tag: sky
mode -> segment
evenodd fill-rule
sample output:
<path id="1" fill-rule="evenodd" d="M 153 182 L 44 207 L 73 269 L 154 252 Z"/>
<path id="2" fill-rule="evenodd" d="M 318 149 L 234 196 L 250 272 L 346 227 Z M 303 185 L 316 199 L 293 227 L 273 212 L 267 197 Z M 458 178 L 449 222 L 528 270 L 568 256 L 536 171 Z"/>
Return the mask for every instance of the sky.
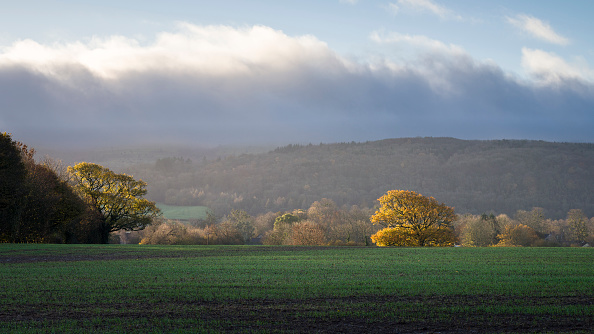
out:
<path id="1" fill-rule="evenodd" d="M 160 1 L 22 0 L 3 2 L 0 14 L 0 130 L 31 146 L 64 147 L 177 144 L 211 146 L 367 141 L 401 137 L 452 137 L 464 139 L 524 139 L 594 143 L 594 45 L 592 40 L 594 4 L 591 0 L 554 1 L 402 0 L 200 1 L 180 0 Z"/>

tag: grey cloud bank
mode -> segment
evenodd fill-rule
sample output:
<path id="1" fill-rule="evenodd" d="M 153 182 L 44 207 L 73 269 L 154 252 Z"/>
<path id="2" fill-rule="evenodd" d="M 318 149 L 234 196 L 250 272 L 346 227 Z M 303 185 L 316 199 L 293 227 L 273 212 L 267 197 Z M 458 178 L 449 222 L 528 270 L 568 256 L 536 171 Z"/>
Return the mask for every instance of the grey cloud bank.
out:
<path id="1" fill-rule="evenodd" d="M 163 34 L 152 45 L 140 46 L 135 41 L 118 37 L 86 44 L 43 46 L 30 41 L 4 49 L 0 56 L 0 130 L 13 133 L 14 137 L 31 145 L 64 146 L 177 143 L 204 145 L 235 144 L 273 144 L 360 141 L 409 136 L 447 136 L 469 139 L 521 138 L 560 141 L 594 142 L 594 85 L 587 79 L 561 73 L 553 67 L 547 80 L 520 79 L 502 71 L 497 65 L 478 62 L 462 52 L 428 52 L 412 62 L 396 62 L 387 58 L 364 64 L 348 60 L 333 52 L 327 45 L 311 36 L 291 37 L 267 27 L 234 28 L 226 27 L 200 27 L 185 24 L 178 32 Z M 35 58 L 18 56 L 28 50 L 35 52 Z"/>

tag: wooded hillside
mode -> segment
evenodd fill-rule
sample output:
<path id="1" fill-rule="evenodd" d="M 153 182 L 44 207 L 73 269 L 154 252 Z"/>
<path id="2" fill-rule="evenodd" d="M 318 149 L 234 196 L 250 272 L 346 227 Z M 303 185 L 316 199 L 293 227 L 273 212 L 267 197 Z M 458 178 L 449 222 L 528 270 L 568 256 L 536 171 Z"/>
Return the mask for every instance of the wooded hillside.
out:
<path id="1" fill-rule="evenodd" d="M 518 210 L 529 210 L 533 207 L 543 207 L 548 217 L 563 218 L 571 208 L 582 209 L 587 216 L 594 216 L 594 144 L 570 143 L 557 143 L 520 140 L 469 141 L 450 138 L 403 138 L 361 143 L 347 143 L 308 145 L 290 145 L 262 154 L 245 154 L 217 159 L 160 158 L 154 163 L 131 166 L 125 170 L 150 184 L 148 198 L 155 201 L 178 205 L 203 205 L 223 214 L 232 209 L 244 210 L 252 214 L 274 211 L 285 211 L 308 207 L 315 201 L 325 198 L 332 199 L 338 206 L 347 205 L 374 206 L 378 198 L 391 189 L 411 190 L 437 199 L 455 207 L 457 213 L 480 214 L 486 212 L 513 214 Z"/>

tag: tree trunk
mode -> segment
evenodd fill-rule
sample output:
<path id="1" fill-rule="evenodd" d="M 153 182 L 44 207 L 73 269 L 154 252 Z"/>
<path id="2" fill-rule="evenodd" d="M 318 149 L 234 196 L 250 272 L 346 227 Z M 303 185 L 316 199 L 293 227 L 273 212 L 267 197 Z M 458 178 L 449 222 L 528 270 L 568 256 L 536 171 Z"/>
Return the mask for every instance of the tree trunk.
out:
<path id="1" fill-rule="evenodd" d="M 109 237 L 111 230 L 110 226 L 105 222 L 102 222 L 100 226 L 100 240 L 101 244 L 107 244 L 109 241 Z"/>

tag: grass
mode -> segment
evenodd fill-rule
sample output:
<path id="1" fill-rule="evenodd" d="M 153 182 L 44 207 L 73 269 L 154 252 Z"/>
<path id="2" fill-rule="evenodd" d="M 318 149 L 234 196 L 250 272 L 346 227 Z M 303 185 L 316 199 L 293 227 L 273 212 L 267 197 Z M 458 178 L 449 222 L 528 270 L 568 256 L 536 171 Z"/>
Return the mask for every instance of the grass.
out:
<path id="1" fill-rule="evenodd" d="M 175 220 L 203 219 L 207 217 L 207 213 L 208 208 L 203 206 L 177 206 L 169 205 L 161 203 L 157 203 L 157 207 L 162 211 L 164 218 Z"/>
<path id="2" fill-rule="evenodd" d="M 0 277 L 3 287 L 0 291 L 0 332 L 176 332 L 185 333 L 221 331 L 226 332 L 418 332 L 437 331 L 445 333 L 484 332 L 589 332 L 594 324 L 594 250 L 585 248 L 367 248 L 313 247 L 84 245 L 0 245 Z"/>

